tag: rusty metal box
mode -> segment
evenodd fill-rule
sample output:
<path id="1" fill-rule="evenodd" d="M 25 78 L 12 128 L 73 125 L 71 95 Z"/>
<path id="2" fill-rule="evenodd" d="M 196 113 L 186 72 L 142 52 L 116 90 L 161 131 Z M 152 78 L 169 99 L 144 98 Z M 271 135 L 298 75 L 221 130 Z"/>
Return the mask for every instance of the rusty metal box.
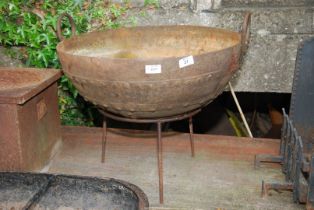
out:
<path id="1" fill-rule="evenodd" d="M 60 70 L 49 70 L 25 68 L 0 68 L 0 171 L 19 171 L 40 170 L 47 164 L 56 151 L 56 147 L 61 144 L 61 136 L 60 121 L 58 109 L 57 88 L 57 81 L 61 75 Z"/>

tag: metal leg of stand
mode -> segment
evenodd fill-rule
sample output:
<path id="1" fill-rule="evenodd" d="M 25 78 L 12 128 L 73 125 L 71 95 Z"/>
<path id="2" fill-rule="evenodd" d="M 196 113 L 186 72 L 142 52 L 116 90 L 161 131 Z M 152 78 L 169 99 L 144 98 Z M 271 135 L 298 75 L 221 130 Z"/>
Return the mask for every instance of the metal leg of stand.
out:
<path id="1" fill-rule="evenodd" d="M 167 117 L 156 119 L 157 118 L 149 119 L 138 119 L 128 118 L 113 114 L 100 109 L 99 111 L 102 113 L 105 118 L 107 118 L 113 119 L 119 121 L 137 123 L 156 123 L 157 125 L 157 134 L 158 132 L 157 141 L 157 150 L 158 164 L 159 186 L 159 190 L 160 204 L 163 204 L 163 179 L 162 146 L 162 136 L 161 129 L 162 123 L 176 121 L 185 119 L 190 118 L 189 120 L 190 138 L 192 157 L 194 156 L 194 150 L 193 131 L 193 127 L 192 116 L 193 116 L 201 111 L 201 109 L 199 109 L 183 114 L 175 116 Z M 101 160 L 103 163 L 105 159 L 105 155 L 107 132 L 107 128 L 106 119 L 105 119 L 103 123 L 103 127 L 102 148 L 102 155 Z"/>
<path id="2" fill-rule="evenodd" d="M 191 152 L 191 156 L 194 157 L 195 155 L 194 145 L 193 130 L 193 124 L 192 117 L 193 116 L 189 117 L 189 128 L 190 136 Z"/>
<path id="3" fill-rule="evenodd" d="M 161 127 L 162 122 L 157 122 L 157 130 L 158 134 L 157 139 L 157 148 L 158 164 L 159 182 L 159 192 L 160 204 L 163 204 L 163 170 L 162 153 L 162 144 Z"/>
<path id="4" fill-rule="evenodd" d="M 103 124 L 102 143 L 102 147 L 101 158 L 101 162 L 104 163 L 105 159 L 106 144 L 107 136 L 107 123 L 106 118 L 104 118 Z"/>

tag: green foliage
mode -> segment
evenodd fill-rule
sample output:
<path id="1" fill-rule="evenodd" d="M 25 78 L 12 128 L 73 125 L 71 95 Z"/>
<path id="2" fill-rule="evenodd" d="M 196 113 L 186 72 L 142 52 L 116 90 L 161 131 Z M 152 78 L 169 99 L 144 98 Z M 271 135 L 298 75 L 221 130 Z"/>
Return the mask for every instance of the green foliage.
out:
<path id="1" fill-rule="evenodd" d="M 119 17 L 123 16 L 128 8 L 115 4 L 109 4 L 102 0 L 42 0 L 0 0 L 0 44 L 7 47 L 18 46 L 21 53 L 14 54 L 9 52 L 12 56 L 20 58 L 28 66 L 42 68 L 61 68 L 56 51 L 56 46 L 59 41 L 56 36 L 56 22 L 60 14 L 66 12 L 72 16 L 77 26 L 77 33 L 81 33 L 97 29 L 116 28 L 120 27 L 124 23 L 119 20 Z M 59 107 L 63 124 L 78 125 L 92 125 L 91 107 L 81 102 L 77 91 L 67 77 L 63 76 L 59 83 Z M 63 20 L 63 34 L 67 37 L 71 35 L 71 31 L 68 21 Z"/>
<path id="2" fill-rule="evenodd" d="M 144 0 L 144 5 L 147 6 L 153 6 L 157 8 L 159 7 L 159 1 L 157 0 Z"/>

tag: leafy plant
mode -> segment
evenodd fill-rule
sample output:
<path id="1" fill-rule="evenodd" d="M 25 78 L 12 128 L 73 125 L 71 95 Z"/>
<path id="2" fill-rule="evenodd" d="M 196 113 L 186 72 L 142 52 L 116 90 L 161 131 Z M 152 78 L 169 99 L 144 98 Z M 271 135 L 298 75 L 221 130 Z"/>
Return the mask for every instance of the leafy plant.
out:
<path id="1" fill-rule="evenodd" d="M 157 0 L 144 0 L 144 6 L 152 6 L 158 8 L 159 6 L 159 1 Z"/>
<path id="2" fill-rule="evenodd" d="M 81 33 L 94 30 L 120 27 L 124 23 L 118 19 L 126 13 L 127 8 L 117 4 L 110 4 L 102 0 L 30 0 L 0 0 L 0 44 L 8 48 L 15 46 L 19 48 L 19 53 L 9 52 L 7 53 L 19 58 L 28 66 L 42 68 L 61 68 L 56 51 L 56 46 L 59 41 L 56 36 L 56 22 L 60 14 L 66 12 L 72 16 L 77 27 L 77 33 Z M 67 77 L 63 76 L 59 83 L 59 107 L 62 123 L 70 125 L 93 125 L 93 120 L 91 113 L 91 106 L 87 105 L 79 96 L 77 91 Z M 63 21 L 64 34 L 67 38 L 71 33 L 68 21 Z"/>

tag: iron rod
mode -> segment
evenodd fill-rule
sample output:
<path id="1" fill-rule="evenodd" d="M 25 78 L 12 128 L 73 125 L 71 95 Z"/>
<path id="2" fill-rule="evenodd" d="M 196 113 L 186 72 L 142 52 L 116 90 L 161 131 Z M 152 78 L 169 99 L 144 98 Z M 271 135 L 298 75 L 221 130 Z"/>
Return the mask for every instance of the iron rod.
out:
<path id="1" fill-rule="evenodd" d="M 166 122 L 170 122 L 182 120 L 191 117 L 189 116 L 193 116 L 201 111 L 201 109 L 197 109 L 187 113 L 179 115 L 166 117 L 160 118 L 145 118 L 141 119 L 133 118 L 129 118 L 121 116 L 116 115 L 109 112 L 107 112 L 101 109 L 99 109 L 100 113 L 106 117 L 116 120 L 125 122 L 144 123 L 156 123 L 160 122 L 162 123 Z"/>
<path id="2" fill-rule="evenodd" d="M 192 116 L 190 116 L 189 119 L 189 128 L 190 136 L 191 152 L 191 156 L 194 157 L 195 155 L 194 143 L 193 132 L 193 123 Z"/>
<path id="3" fill-rule="evenodd" d="M 161 124 L 162 124 L 161 122 L 157 122 L 157 134 L 158 132 L 157 139 L 157 148 L 158 164 L 159 182 L 159 194 L 160 204 L 163 204 L 163 170 L 162 153 L 162 147 Z"/>
<path id="4" fill-rule="evenodd" d="M 107 123 L 106 118 L 104 118 L 103 123 L 103 127 L 102 131 L 103 129 L 102 140 L 102 147 L 101 158 L 101 162 L 104 163 L 105 159 L 106 142 L 107 138 Z"/>
<path id="5" fill-rule="evenodd" d="M 102 113 L 105 118 L 104 119 L 103 125 L 102 148 L 102 161 L 103 163 L 105 159 L 105 155 L 107 136 L 107 125 L 106 118 L 108 118 L 116 120 L 125 122 L 142 123 L 156 123 L 157 125 L 157 152 L 158 164 L 159 186 L 159 190 L 160 204 L 163 204 L 163 170 L 162 149 L 162 138 L 161 129 L 162 123 L 175 121 L 184 119 L 189 118 L 190 141 L 192 157 L 194 157 L 195 154 L 193 132 L 193 123 L 192 118 L 193 116 L 201 111 L 201 109 L 194 110 L 188 113 L 183 114 L 179 115 L 161 118 L 151 119 L 139 119 L 127 118 L 122 116 L 118 116 L 100 109 L 100 113 Z"/>

